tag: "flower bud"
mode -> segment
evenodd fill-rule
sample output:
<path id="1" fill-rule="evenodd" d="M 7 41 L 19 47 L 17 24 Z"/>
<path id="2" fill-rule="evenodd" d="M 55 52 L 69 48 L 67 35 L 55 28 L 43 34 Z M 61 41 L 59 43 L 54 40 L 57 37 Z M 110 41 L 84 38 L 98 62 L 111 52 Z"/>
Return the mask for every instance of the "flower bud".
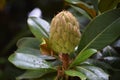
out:
<path id="1" fill-rule="evenodd" d="M 50 45 L 53 50 L 59 53 L 65 53 L 63 54 L 68 53 L 66 54 L 73 52 L 75 48 L 78 44 L 80 40 L 80 36 L 81 36 L 79 28 L 79 24 L 75 17 L 69 12 L 67 11 L 63 11 L 59 13 L 52 19 L 50 30 L 50 36 L 49 41 L 50 39 Z"/>

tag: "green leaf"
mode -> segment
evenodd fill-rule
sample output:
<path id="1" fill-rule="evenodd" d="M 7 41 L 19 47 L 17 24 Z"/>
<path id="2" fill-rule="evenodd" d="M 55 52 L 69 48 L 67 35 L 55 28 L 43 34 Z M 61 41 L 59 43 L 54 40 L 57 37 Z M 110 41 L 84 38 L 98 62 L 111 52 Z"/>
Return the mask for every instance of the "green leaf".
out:
<path id="1" fill-rule="evenodd" d="M 38 40 L 35 38 L 30 37 L 27 37 L 20 39 L 17 43 L 18 48 L 17 51 L 14 52 L 19 53 L 30 54 L 43 59 L 48 60 L 53 60 L 56 58 L 51 56 L 46 55 L 42 55 L 40 51 L 40 46 L 39 48 L 40 44 L 39 40 Z"/>
<path id="2" fill-rule="evenodd" d="M 120 63 L 119 65 L 120 61 L 120 57 L 107 56 L 109 57 L 104 57 L 103 60 L 107 63 L 111 65 L 114 70 L 119 70 L 120 72 Z"/>
<path id="3" fill-rule="evenodd" d="M 79 56 L 78 54 L 74 61 L 70 64 L 70 67 L 77 65 L 89 58 L 89 57 L 97 52 L 97 50 L 93 49 L 88 49 L 84 51 L 79 53 Z"/>
<path id="4" fill-rule="evenodd" d="M 57 72 L 52 72 L 54 73 L 49 73 L 45 75 L 38 79 L 39 80 L 57 80 L 55 79 L 57 75 Z"/>
<path id="5" fill-rule="evenodd" d="M 75 4 L 79 2 L 81 0 L 64 0 L 67 2 Z"/>
<path id="6" fill-rule="evenodd" d="M 89 24 L 86 28 L 82 35 L 79 46 L 78 47 L 78 52 L 83 51 L 90 48 L 94 48 L 98 50 L 99 50 L 110 44 L 116 40 L 120 35 L 120 25 L 119 27 L 120 23 L 120 9 L 116 9 L 112 10 L 100 15 L 100 16 L 97 17 L 90 23 Z"/>
<path id="7" fill-rule="evenodd" d="M 115 8 L 120 1 L 120 0 L 100 0 L 99 5 L 99 10 L 102 12 Z"/>
<path id="8" fill-rule="evenodd" d="M 28 54 L 35 56 L 39 58 L 41 58 L 45 60 L 54 60 L 55 58 L 55 57 L 44 55 L 43 56 L 40 52 L 40 50 L 32 48 L 26 47 L 20 47 L 22 48 L 18 48 L 16 52 L 15 50 L 15 53 L 19 53 Z"/>
<path id="9" fill-rule="evenodd" d="M 47 39 L 49 35 L 48 33 L 49 31 L 49 23 L 46 21 L 38 17 L 29 17 L 27 22 L 28 22 L 29 27 L 31 31 L 38 40 L 42 41 L 42 38 L 46 37 Z"/>
<path id="10" fill-rule="evenodd" d="M 81 14 L 82 14 L 86 17 L 90 19 L 92 18 L 87 14 L 87 12 L 80 8 L 73 5 L 70 5 L 71 7 Z"/>
<path id="11" fill-rule="evenodd" d="M 90 5 L 94 5 L 93 6 L 96 11 L 98 11 L 98 0 L 64 0 L 67 2 L 75 4 L 79 4 L 79 2 L 83 1 L 85 3 Z"/>
<path id="12" fill-rule="evenodd" d="M 98 1 L 100 0 L 90 0 L 94 7 L 94 8 L 98 14 Z"/>
<path id="13" fill-rule="evenodd" d="M 41 56 L 40 51 L 37 49 L 26 47 L 20 47 L 22 48 L 18 48 L 15 52 L 15 53 L 19 53 L 28 54 L 38 57 Z"/>
<path id="14" fill-rule="evenodd" d="M 102 70 L 101 68 L 93 66 L 78 66 L 77 65 L 76 70 L 81 72 L 81 73 L 85 74 L 88 80 L 109 80 L 108 77 L 109 79 L 109 75 Z"/>
<path id="15" fill-rule="evenodd" d="M 49 64 L 44 60 L 43 59 L 36 56 L 29 54 L 19 53 L 15 53 L 13 54 L 8 58 L 10 62 L 14 64 L 15 66 L 20 68 L 23 69 L 35 69 L 46 68 L 50 68 L 50 64 Z"/>
<path id="16" fill-rule="evenodd" d="M 17 77 L 17 79 L 21 79 L 19 80 L 23 79 L 26 79 L 39 78 L 48 73 L 51 73 L 56 71 L 52 69 L 40 69 L 38 70 L 29 70 L 27 71 L 23 74 Z"/>
<path id="17" fill-rule="evenodd" d="M 41 43 L 38 39 L 30 37 L 25 37 L 20 39 L 19 39 L 17 43 L 17 47 L 19 48 L 24 47 L 28 47 L 36 49 L 40 49 L 40 43 Z"/>
<path id="18" fill-rule="evenodd" d="M 104 62 L 97 60 L 93 59 L 89 59 L 82 63 L 82 64 L 86 64 L 90 65 L 97 66 L 105 70 L 113 70 L 113 68 L 108 64 Z"/>
<path id="19" fill-rule="evenodd" d="M 92 18 L 94 18 L 96 16 L 96 12 L 94 8 L 93 10 L 93 6 L 89 5 L 86 3 L 81 1 L 75 0 L 76 1 L 68 0 L 64 0 L 67 2 L 71 4 L 76 6 L 77 7 L 81 8 L 82 9 L 86 12 L 87 12 L 88 15 Z"/>
<path id="20" fill-rule="evenodd" d="M 74 70 L 66 70 L 65 73 L 66 74 L 70 76 L 75 77 L 77 76 L 78 77 L 82 80 L 86 80 L 86 76 L 82 73 L 78 71 Z"/>

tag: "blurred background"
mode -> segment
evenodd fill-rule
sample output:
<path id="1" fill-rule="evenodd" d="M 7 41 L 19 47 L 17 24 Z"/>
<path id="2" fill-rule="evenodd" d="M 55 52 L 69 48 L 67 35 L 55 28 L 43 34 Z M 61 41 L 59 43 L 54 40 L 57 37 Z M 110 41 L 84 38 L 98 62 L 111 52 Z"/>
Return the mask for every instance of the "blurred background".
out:
<path id="1" fill-rule="evenodd" d="M 38 8 L 40 9 L 42 14 L 41 17 L 49 22 L 50 22 L 53 17 L 59 12 L 66 9 L 72 12 L 76 17 L 81 24 L 80 23 L 81 29 L 81 33 L 82 31 L 82 29 L 87 25 L 90 20 L 90 19 L 86 17 L 81 14 L 80 13 L 81 10 L 77 11 L 77 9 L 76 7 L 72 8 L 67 4 L 66 5 L 65 0 L 0 0 L 0 80 L 15 80 L 15 77 L 19 75 L 25 71 L 17 68 L 12 64 L 8 61 L 8 58 L 10 54 L 15 53 L 13 52 L 17 49 L 16 44 L 16 43 L 20 38 L 24 37 L 28 37 L 33 36 L 31 32 L 29 30 L 27 23 L 27 19 L 29 14 L 33 9 Z M 105 48 L 105 49 L 101 52 L 105 54 L 104 55 L 102 54 L 102 60 L 105 55 L 106 57 L 105 53 L 113 53 L 114 55 L 114 50 L 118 55 L 120 52 L 120 40 L 119 40 L 113 45 Z M 115 71 L 117 72 L 111 72 L 113 76 L 112 78 L 111 76 L 111 80 L 120 80 L 120 71 Z M 98 0 L 95 1 L 91 0 L 80 0 L 81 1 L 85 1 L 86 2 L 91 6 L 91 5 L 90 1 L 96 6 L 98 4 L 96 4 Z M 115 61 L 119 61 L 117 63 L 115 62 L 115 63 L 113 62 L 113 67 L 118 67 L 120 70 L 120 65 L 118 65 L 120 61 L 120 57 L 118 60 L 114 59 L 114 60 Z M 100 60 L 101 56 L 97 54 L 98 55 L 93 56 L 93 58 L 97 59 L 99 58 Z M 97 6 L 95 9 L 97 13 L 98 9 Z M 91 17 L 95 17 L 97 14 L 96 12 L 96 14 Z M 109 59 L 107 63 L 110 63 L 110 61 Z M 79 1 L 79 0 L 75 0 L 75 1 Z M 119 57 L 120 55 L 118 56 L 117 54 L 117 57 Z M 113 60 L 112 58 L 111 60 L 112 62 Z M 120 6 L 120 3 L 119 4 Z M 83 12 L 84 14 L 84 11 Z"/>
<path id="2" fill-rule="evenodd" d="M 23 72 L 12 65 L 12 64 L 8 62 L 8 56 L 13 53 L 17 48 L 16 49 L 16 44 L 17 40 L 21 38 L 21 37 L 28 36 L 28 37 L 32 35 L 28 28 L 27 23 L 28 14 L 35 8 L 37 8 L 41 9 L 42 13 L 42 18 L 46 19 L 46 20 L 50 21 L 53 16 L 60 11 L 63 10 L 64 3 L 63 0 L 0 0 L 0 80 L 15 80 L 15 76 L 16 76 Z"/>

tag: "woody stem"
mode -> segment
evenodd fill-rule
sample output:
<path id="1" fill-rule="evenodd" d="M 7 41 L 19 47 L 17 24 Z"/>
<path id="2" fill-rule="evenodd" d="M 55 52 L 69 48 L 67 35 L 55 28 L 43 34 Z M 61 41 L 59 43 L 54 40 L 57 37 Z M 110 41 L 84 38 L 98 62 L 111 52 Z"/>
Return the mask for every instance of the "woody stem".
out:
<path id="1" fill-rule="evenodd" d="M 69 65 L 70 59 L 68 54 L 61 53 L 59 56 L 60 59 L 62 63 L 62 70 L 61 70 L 63 74 L 61 75 L 64 76 L 66 79 L 67 80 L 68 76 L 64 75 L 64 71 L 68 69 Z"/>

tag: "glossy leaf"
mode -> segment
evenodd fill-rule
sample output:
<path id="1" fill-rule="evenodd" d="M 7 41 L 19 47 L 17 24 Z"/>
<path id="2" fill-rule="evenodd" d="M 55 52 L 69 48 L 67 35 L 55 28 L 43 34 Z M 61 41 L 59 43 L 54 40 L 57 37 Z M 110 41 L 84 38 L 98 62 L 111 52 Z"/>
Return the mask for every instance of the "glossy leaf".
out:
<path id="1" fill-rule="evenodd" d="M 113 46 L 114 47 L 120 49 L 120 39 L 114 43 Z"/>
<path id="2" fill-rule="evenodd" d="M 116 40 L 120 35 L 120 25 L 119 27 L 120 23 L 120 9 L 116 9 L 109 11 L 103 14 L 102 14 L 94 19 L 95 20 L 91 21 L 91 23 L 89 23 L 89 24 L 86 28 L 82 35 L 80 43 L 78 47 L 78 52 L 83 51 L 89 48 L 94 48 L 99 50 L 110 44 Z"/>
<path id="3" fill-rule="evenodd" d="M 88 13 L 87 15 L 87 12 L 80 8 L 73 5 L 70 5 L 70 6 L 81 14 L 82 14 L 86 17 L 90 19 L 92 18 L 90 17 Z"/>
<path id="4" fill-rule="evenodd" d="M 73 3 L 75 4 L 79 2 L 81 0 L 65 0 L 66 2 Z"/>
<path id="5" fill-rule="evenodd" d="M 35 37 L 41 41 L 42 38 L 44 37 L 48 38 L 49 34 L 48 36 L 49 27 L 49 23 L 46 21 L 38 17 L 29 17 L 27 21 L 30 29 L 32 33 L 33 33 Z"/>
<path id="6" fill-rule="evenodd" d="M 111 46 L 106 46 L 106 47 L 102 49 L 102 55 L 103 57 L 110 56 L 118 56 L 116 57 L 120 56 L 118 52 L 117 54 L 117 51 Z"/>
<path id="7" fill-rule="evenodd" d="M 102 12 L 112 9 L 117 6 L 117 5 L 120 1 L 120 0 L 100 0 L 99 5 L 99 10 Z"/>
<path id="8" fill-rule="evenodd" d="M 118 68 L 120 72 L 120 63 L 119 65 L 120 61 L 120 57 L 107 56 L 109 57 L 104 57 L 103 59 L 106 63 L 110 64 L 113 68 L 117 70 Z"/>
<path id="9" fill-rule="evenodd" d="M 76 69 L 77 70 L 86 75 L 87 79 L 90 80 L 109 80 L 109 75 L 106 73 L 100 68 L 93 66 L 77 66 Z"/>
<path id="10" fill-rule="evenodd" d="M 113 68 L 108 64 L 104 62 L 97 60 L 93 59 L 90 59 L 86 60 L 86 61 L 82 63 L 82 65 L 87 64 L 87 65 L 91 65 L 99 67 L 105 70 L 113 70 Z"/>
<path id="11" fill-rule="evenodd" d="M 48 73 L 51 73 L 56 71 L 52 69 L 40 69 L 38 70 L 29 70 L 27 71 L 23 74 L 17 77 L 17 79 L 28 79 L 39 78 Z"/>
<path id="12" fill-rule="evenodd" d="M 17 46 L 18 48 L 23 47 L 28 47 L 36 49 L 39 49 L 40 48 L 40 44 L 41 42 L 35 38 L 31 37 L 26 37 L 19 39 L 17 43 Z"/>
<path id="13" fill-rule="evenodd" d="M 93 8 L 93 7 L 81 1 L 77 1 L 69 0 L 65 0 L 65 1 L 78 7 L 82 9 L 87 12 L 90 16 L 90 17 L 94 18 L 96 16 L 96 12 Z"/>
<path id="14" fill-rule="evenodd" d="M 44 54 L 40 52 L 40 44 L 39 40 L 38 40 L 35 38 L 30 37 L 27 37 L 20 39 L 17 43 L 18 48 L 17 51 L 14 52 L 19 53 L 30 54 L 43 59 L 48 60 L 53 60 L 56 58 L 51 56 L 46 55 L 42 55 Z"/>
<path id="15" fill-rule="evenodd" d="M 92 55 L 96 53 L 98 51 L 94 49 L 88 49 L 84 51 L 79 53 L 75 59 L 71 64 L 70 67 L 77 65 L 86 60 Z"/>
<path id="16" fill-rule="evenodd" d="M 65 0 L 75 4 L 76 3 L 80 3 L 78 2 L 82 1 L 87 4 L 90 5 L 92 5 L 97 12 L 98 10 L 98 0 Z"/>
<path id="17" fill-rule="evenodd" d="M 82 80 L 86 80 L 86 76 L 82 73 L 78 71 L 74 70 L 66 70 L 65 73 L 66 74 L 69 76 L 76 77 L 78 77 Z"/>
<path id="18" fill-rule="evenodd" d="M 18 48 L 16 52 L 15 50 L 15 53 L 19 53 L 28 54 L 32 55 L 45 60 L 54 60 L 56 58 L 51 56 L 46 55 L 42 55 L 40 52 L 40 50 L 32 48 L 26 47 L 20 47 L 22 48 Z"/>
<path id="19" fill-rule="evenodd" d="M 94 7 L 94 8 L 98 14 L 98 4 L 99 0 L 90 0 Z"/>
<path id="20" fill-rule="evenodd" d="M 41 58 L 39 58 L 35 56 L 30 54 L 19 53 L 15 53 L 13 54 L 9 57 L 9 61 L 15 65 L 15 66 L 20 68 L 23 69 L 35 69 L 46 68 L 50 68 L 50 66 L 46 61 Z"/>
<path id="21" fill-rule="evenodd" d="M 55 72 L 51 72 L 53 73 L 49 73 L 45 75 L 38 79 L 39 80 L 55 80 L 55 79 L 57 75 L 57 73 Z"/>

